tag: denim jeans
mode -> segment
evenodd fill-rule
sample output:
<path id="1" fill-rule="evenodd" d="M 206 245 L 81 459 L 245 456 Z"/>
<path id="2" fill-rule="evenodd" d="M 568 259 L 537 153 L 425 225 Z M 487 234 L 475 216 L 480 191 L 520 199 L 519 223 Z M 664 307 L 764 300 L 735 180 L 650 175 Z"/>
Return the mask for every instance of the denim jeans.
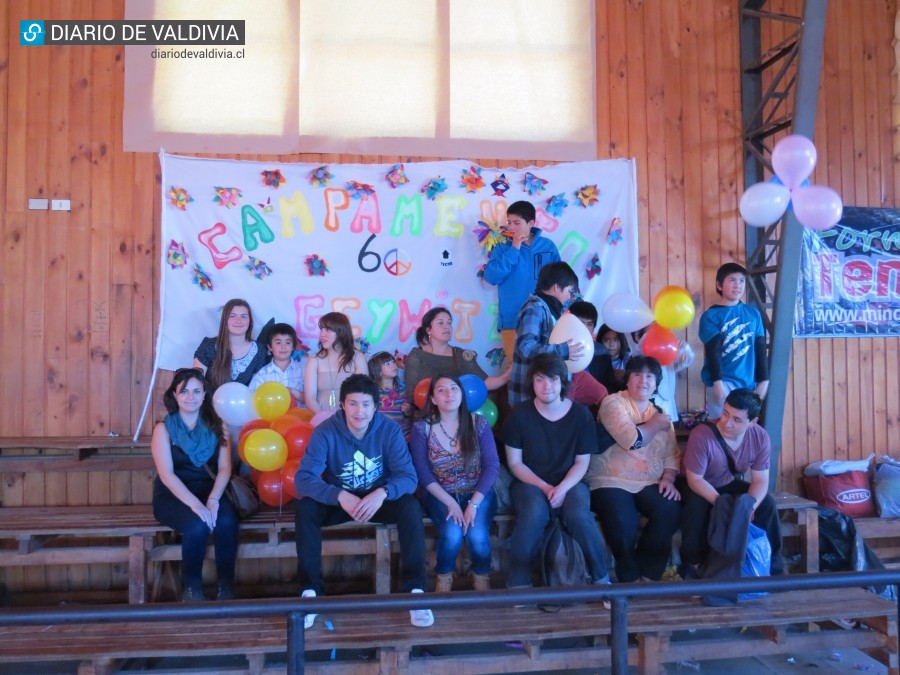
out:
<path id="1" fill-rule="evenodd" d="M 532 564 L 538 552 L 545 528 L 549 522 L 552 510 L 559 516 L 564 527 L 580 545 L 593 581 L 597 582 L 608 578 L 605 541 L 590 509 L 590 492 L 586 484 L 579 483 L 569 490 L 561 507 L 553 510 L 543 492 L 537 487 L 514 479 L 509 490 L 517 522 L 509 539 L 509 558 L 508 587 L 530 586 Z"/>
<path id="2" fill-rule="evenodd" d="M 439 500 L 426 490 L 424 503 L 426 511 L 438 530 L 439 535 L 436 544 L 436 563 L 435 570 L 438 575 L 454 571 L 458 553 L 465 538 L 471 559 L 471 567 L 474 574 L 485 575 L 490 573 L 491 556 L 490 529 L 496 509 L 496 501 L 492 490 L 488 490 L 476 513 L 475 520 L 464 536 L 462 527 L 447 518 L 448 508 Z M 456 495 L 457 500 L 464 512 L 472 496 L 472 493 Z"/>
<path id="3" fill-rule="evenodd" d="M 298 579 L 301 591 L 311 589 L 320 595 L 324 593 L 321 552 L 323 526 L 345 523 L 353 519 L 338 505 L 329 505 L 318 502 L 307 496 L 296 502 L 295 518 L 298 565 Z M 401 557 L 401 580 L 405 593 L 417 588 L 424 589 L 426 578 L 423 516 L 419 501 L 413 495 L 405 494 L 394 500 L 385 500 L 370 522 L 397 525 Z"/>

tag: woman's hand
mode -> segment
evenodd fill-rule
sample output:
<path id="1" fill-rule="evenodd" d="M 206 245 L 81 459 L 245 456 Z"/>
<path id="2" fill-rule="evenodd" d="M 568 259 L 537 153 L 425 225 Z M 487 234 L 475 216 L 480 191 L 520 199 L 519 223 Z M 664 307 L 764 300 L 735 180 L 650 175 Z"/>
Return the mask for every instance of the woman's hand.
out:
<path id="1" fill-rule="evenodd" d="M 206 501 L 206 509 L 210 512 L 212 520 L 211 529 L 214 529 L 217 521 L 217 516 L 219 511 L 220 503 L 220 499 L 211 497 Z"/>
<path id="2" fill-rule="evenodd" d="M 469 528 L 473 526 L 478 512 L 472 501 L 470 500 L 464 512 L 463 534 L 466 534 Z"/>
<path id="3" fill-rule="evenodd" d="M 451 520 L 461 527 L 466 528 L 464 515 L 460 506 L 456 500 L 452 500 L 452 503 L 446 505 L 448 508 L 448 514 L 446 520 Z"/>
<path id="4" fill-rule="evenodd" d="M 215 528 L 215 517 L 207 506 L 197 500 L 195 505 L 191 507 L 193 512 L 204 522 L 211 531 Z"/>
<path id="5" fill-rule="evenodd" d="M 676 501 L 680 501 L 681 497 L 680 493 L 674 485 L 674 483 L 669 479 L 664 477 L 659 482 L 659 493 L 667 499 Z"/>

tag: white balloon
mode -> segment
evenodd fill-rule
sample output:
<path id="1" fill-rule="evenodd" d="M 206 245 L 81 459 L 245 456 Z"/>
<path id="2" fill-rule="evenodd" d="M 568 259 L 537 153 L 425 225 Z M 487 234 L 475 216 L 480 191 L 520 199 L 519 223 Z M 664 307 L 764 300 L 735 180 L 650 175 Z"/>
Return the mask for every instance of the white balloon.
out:
<path id="1" fill-rule="evenodd" d="M 762 182 L 752 185 L 746 189 L 741 198 L 739 205 L 740 214 L 747 224 L 756 227 L 766 227 L 778 221 L 784 214 L 791 199 L 791 194 L 789 189 L 783 185 L 769 182 Z"/>
<path id="2" fill-rule="evenodd" d="M 585 369 L 590 363 L 594 354 L 594 341 L 590 332 L 580 319 L 569 312 L 561 316 L 554 327 L 549 337 L 549 344 L 559 344 L 572 340 L 583 345 L 584 349 L 578 358 L 566 360 L 566 364 L 570 373 L 576 373 Z"/>
<path id="3" fill-rule="evenodd" d="M 636 331 L 647 326 L 654 321 L 654 313 L 642 299 L 627 292 L 621 292 L 610 295 L 604 302 L 601 313 L 602 321 L 615 331 L 625 333 Z"/>
<path id="4" fill-rule="evenodd" d="M 217 388 L 213 395 L 213 407 L 226 424 L 242 426 L 248 422 L 258 417 L 254 407 L 252 393 L 246 385 L 235 382 L 228 382 Z"/>

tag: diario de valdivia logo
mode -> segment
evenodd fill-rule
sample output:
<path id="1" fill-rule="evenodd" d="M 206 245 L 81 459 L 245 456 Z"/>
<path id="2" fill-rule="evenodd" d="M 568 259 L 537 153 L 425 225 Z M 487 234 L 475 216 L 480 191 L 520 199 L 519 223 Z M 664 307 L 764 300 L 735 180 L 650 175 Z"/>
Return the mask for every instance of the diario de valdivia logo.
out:
<path id="1" fill-rule="evenodd" d="M 44 20 L 20 20 L 20 45 L 43 45 L 45 35 Z"/>
<path id="2" fill-rule="evenodd" d="M 20 20 L 20 45 L 155 45 L 159 46 L 192 45 L 216 45 L 233 46 L 245 44 L 245 20 L 221 20 L 208 20 Z"/>

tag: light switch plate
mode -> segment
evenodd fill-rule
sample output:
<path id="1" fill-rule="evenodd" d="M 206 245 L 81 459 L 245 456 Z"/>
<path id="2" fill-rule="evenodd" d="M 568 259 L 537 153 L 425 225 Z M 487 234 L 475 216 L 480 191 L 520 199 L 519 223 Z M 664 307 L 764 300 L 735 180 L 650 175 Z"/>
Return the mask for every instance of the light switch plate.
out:
<path id="1" fill-rule="evenodd" d="M 64 199 L 54 199 L 51 203 L 51 210 L 56 211 L 71 211 L 71 204 L 70 200 Z"/>
<path id="2" fill-rule="evenodd" d="M 49 207 L 49 200 L 44 198 L 29 198 L 28 203 L 28 210 L 47 210 Z"/>

